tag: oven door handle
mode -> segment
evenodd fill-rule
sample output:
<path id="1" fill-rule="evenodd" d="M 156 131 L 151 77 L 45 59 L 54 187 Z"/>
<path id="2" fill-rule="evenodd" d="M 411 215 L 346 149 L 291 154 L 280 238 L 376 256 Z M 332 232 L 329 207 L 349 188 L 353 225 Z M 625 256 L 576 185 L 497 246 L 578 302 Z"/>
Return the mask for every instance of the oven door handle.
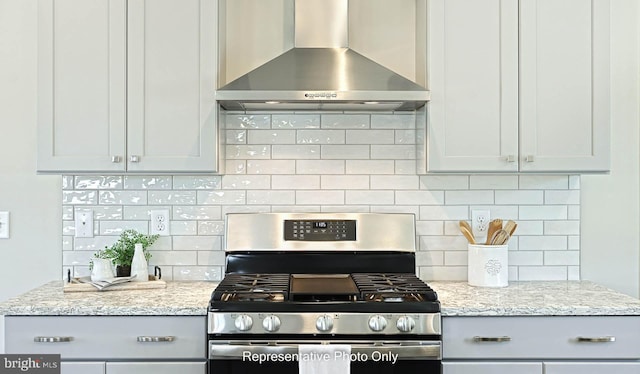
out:
<path id="1" fill-rule="evenodd" d="M 377 357 L 383 354 L 392 354 L 400 360 L 441 360 L 442 356 L 441 341 L 401 342 L 371 342 L 364 343 L 360 342 L 356 343 L 332 341 L 333 344 L 346 344 L 351 345 L 351 353 L 372 359 L 374 354 Z M 209 343 L 209 359 L 214 360 L 250 360 L 253 355 L 270 355 L 274 354 L 278 356 L 297 354 L 299 345 L 308 344 L 328 344 L 325 342 L 262 342 L 223 342 L 217 341 Z"/>

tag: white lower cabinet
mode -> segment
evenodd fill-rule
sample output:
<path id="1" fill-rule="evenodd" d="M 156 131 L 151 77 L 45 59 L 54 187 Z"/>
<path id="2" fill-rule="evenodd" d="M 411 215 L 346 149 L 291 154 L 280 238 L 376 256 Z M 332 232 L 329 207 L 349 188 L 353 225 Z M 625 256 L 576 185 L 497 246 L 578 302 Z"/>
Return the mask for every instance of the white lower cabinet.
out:
<path id="1" fill-rule="evenodd" d="M 542 374 L 542 363 L 536 362 L 443 362 L 443 374 L 515 374 Z"/>
<path id="2" fill-rule="evenodd" d="M 514 317 L 443 317 L 443 374 L 500 374 L 504 373 L 533 374 L 593 374 L 605 372 L 620 374 L 640 373 L 640 316 L 518 316 Z"/>
<path id="3" fill-rule="evenodd" d="M 144 373 L 167 374 L 171 373 L 190 374 L 205 374 L 207 358 L 206 353 L 206 318 L 202 316 L 5 316 L 5 352 L 11 354 L 61 354 L 61 374 L 107 374 Z"/>
<path id="4" fill-rule="evenodd" d="M 64 362 L 64 360 L 61 364 L 61 374 L 105 374 L 105 362 Z"/>
<path id="5" fill-rule="evenodd" d="M 177 373 L 184 374 L 202 374 L 206 372 L 206 362 L 188 362 L 186 363 L 180 362 L 109 362 L 106 365 L 106 374 L 173 374 Z"/>

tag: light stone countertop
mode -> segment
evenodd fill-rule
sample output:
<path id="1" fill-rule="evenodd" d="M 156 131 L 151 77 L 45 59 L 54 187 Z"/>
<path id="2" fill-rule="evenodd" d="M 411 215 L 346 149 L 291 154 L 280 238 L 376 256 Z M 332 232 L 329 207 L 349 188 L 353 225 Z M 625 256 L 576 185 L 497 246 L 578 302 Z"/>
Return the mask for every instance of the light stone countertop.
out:
<path id="1" fill-rule="evenodd" d="M 427 282 L 438 294 L 441 305 L 443 316 L 559 316 L 576 315 L 587 316 L 610 315 L 640 315 L 640 300 L 589 281 L 550 281 L 510 282 L 509 287 L 499 288 L 485 288 L 469 286 L 466 282 L 434 282 Z"/>
<path id="2" fill-rule="evenodd" d="M 640 315 L 640 300 L 620 293 L 594 283 L 583 281 L 511 282 L 509 286 L 504 288 L 481 288 L 468 286 L 466 282 L 439 282 L 433 281 L 428 283 L 437 293 L 441 303 L 443 316 L 543 316 L 566 315 Z M 166 289 L 62 293 L 62 281 L 54 281 L 16 297 L 0 303 L 0 315 L 201 315 L 206 316 L 209 298 L 218 283 L 212 282 L 178 282 L 168 281 Z"/>

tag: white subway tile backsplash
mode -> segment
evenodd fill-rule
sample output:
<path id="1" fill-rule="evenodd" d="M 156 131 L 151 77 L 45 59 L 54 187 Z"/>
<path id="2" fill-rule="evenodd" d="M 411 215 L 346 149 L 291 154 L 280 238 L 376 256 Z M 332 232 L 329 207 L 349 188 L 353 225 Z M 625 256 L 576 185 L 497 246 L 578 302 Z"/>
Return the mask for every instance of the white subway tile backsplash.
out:
<path id="1" fill-rule="evenodd" d="M 347 189 L 368 189 L 370 186 L 370 177 L 365 175 L 322 175 L 320 178 L 321 184 L 321 188 L 324 190 Z"/>
<path id="2" fill-rule="evenodd" d="M 345 160 L 297 160 L 296 163 L 296 168 L 295 172 L 290 174 L 345 174 Z"/>
<path id="3" fill-rule="evenodd" d="M 247 137 L 249 144 L 291 144 L 295 142 L 296 131 L 292 130 L 249 130 Z"/>
<path id="4" fill-rule="evenodd" d="M 483 190 L 491 189 L 495 190 L 514 189 L 518 189 L 518 176 L 504 175 L 471 175 L 469 178 L 470 185 L 470 189 L 478 189 Z"/>
<path id="5" fill-rule="evenodd" d="M 196 203 L 196 191 L 148 191 L 148 205 L 192 205 Z"/>
<path id="6" fill-rule="evenodd" d="M 271 186 L 271 177 L 268 175 L 225 175 L 222 180 L 222 189 L 242 190 L 244 189 L 248 190 L 259 189 L 269 189 Z"/>
<path id="7" fill-rule="evenodd" d="M 295 191 L 291 190 L 251 190 L 247 192 L 247 204 L 254 205 L 291 205 L 295 204 Z"/>
<path id="8" fill-rule="evenodd" d="M 363 144 L 367 145 L 374 144 L 394 144 L 394 130 L 346 130 L 346 144 Z"/>
<path id="9" fill-rule="evenodd" d="M 295 203 L 301 205 L 340 205 L 345 203 L 345 191 L 318 190 L 301 190 L 296 192 L 296 199 Z"/>
<path id="10" fill-rule="evenodd" d="M 237 115 L 233 114 L 227 114 L 225 120 L 225 125 L 227 129 L 267 129 L 271 128 L 271 116 L 266 114 L 262 115 L 263 114 L 249 115 L 241 114 Z"/>
<path id="11" fill-rule="evenodd" d="M 322 116 L 321 123 L 321 127 L 324 129 L 366 129 L 370 127 L 370 114 L 328 114 Z"/>
<path id="12" fill-rule="evenodd" d="M 308 114 L 310 115 L 301 114 L 293 116 L 288 114 L 280 115 L 273 114 L 272 117 L 272 129 L 316 129 L 320 128 L 320 114 Z"/>
<path id="13" fill-rule="evenodd" d="M 459 175 L 447 176 L 429 175 L 427 176 L 421 176 L 420 179 L 421 189 L 436 190 L 465 190 L 469 188 L 469 176 L 463 176 Z"/>
<path id="14" fill-rule="evenodd" d="M 75 176 L 75 189 L 122 189 L 123 185 L 122 176 Z"/>
<path id="15" fill-rule="evenodd" d="M 373 175 L 370 177 L 371 183 L 371 188 L 374 189 L 406 190 L 417 190 L 419 185 L 419 177 L 415 175 L 398 176 L 398 175 L 391 176 L 385 175 Z"/>
<path id="16" fill-rule="evenodd" d="M 160 237 L 152 247 L 151 265 L 161 265 L 166 280 L 221 280 L 224 270 L 224 254 L 225 214 L 232 213 L 277 212 L 347 212 L 408 213 L 415 214 L 418 250 L 416 260 L 418 274 L 425 280 L 467 280 L 467 240 L 459 233 L 458 220 L 469 220 L 471 209 L 489 209 L 493 218 L 515 219 L 519 227 L 509 243 L 509 280 L 580 279 L 580 175 L 416 175 L 416 157 L 420 148 L 414 113 L 385 113 L 337 112 L 275 112 L 252 113 L 226 112 L 224 137 L 225 175 L 103 175 L 62 176 L 62 226 L 63 268 L 82 275 L 89 274 L 88 261 L 95 251 L 112 244 L 124 229 L 133 228 L 144 233 L 149 231 L 150 210 L 169 209 L 171 221 L 171 235 Z M 74 217 L 76 210 L 94 209 L 95 238 L 74 238 Z"/>
<path id="17" fill-rule="evenodd" d="M 416 155 L 416 145 L 377 145 L 373 144 L 375 145 L 371 145 L 371 159 L 378 160 L 385 160 L 392 159 L 390 160 L 407 159 L 415 159 Z"/>
<path id="18" fill-rule="evenodd" d="M 150 190 L 168 190 L 172 189 L 173 185 L 172 177 L 168 176 L 124 176 L 124 189 L 141 190 L 147 189 Z"/>
<path id="19" fill-rule="evenodd" d="M 520 206 L 519 211 L 519 218 L 526 220 L 566 220 L 568 217 L 568 210 L 567 206 Z"/>
<path id="20" fill-rule="evenodd" d="M 445 205 L 460 205 L 483 204 L 494 204 L 494 191 L 476 190 L 471 191 L 445 191 Z"/>
<path id="21" fill-rule="evenodd" d="M 389 205 L 394 204 L 394 191 L 385 191 L 363 190 L 345 190 L 346 198 L 346 204 L 359 205 Z"/>
<path id="22" fill-rule="evenodd" d="M 320 176 L 318 175 L 272 175 L 271 188 L 274 189 L 293 189 L 297 190 L 314 189 L 321 189 Z"/>
<path id="23" fill-rule="evenodd" d="M 320 159 L 321 155 L 321 150 L 320 145 L 272 145 L 272 159 Z"/>
<path id="24" fill-rule="evenodd" d="M 413 191 L 407 191 L 397 190 L 395 193 L 396 200 L 396 204 L 401 205 L 444 205 L 444 191 L 429 191 L 425 190 Z"/>
<path id="25" fill-rule="evenodd" d="M 345 130 L 297 130 L 297 144 L 345 144 Z"/>
<path id="26" fill-rule="evenodd" d="M 247 174 L 263 174 L 267 175 L 274 174 L 295 174 L 296 166 L 296 161 L 292 160 L 248 160 L 247 163 Z"/>
<path id="27" fill-rule="evenodd" d="M 367 175 L 374 174 L 394 174 L 395 169 L 395 165 L 393 160 L 346 160 L 346 174 L 363 174 Z"/>
<path id="28" fill-rule="evenodd" d="M 220 188 L 221 181 L 222 177 L 220 176 L 173 176 L 173 183 L 174 189 L 193 189 L 197 190 L 204 189 L 216 189 Z"/>
<path id="29" fill-rule="evenodd" d="M 342 160 L 347 159 L 369 159 L 369 153 L 370 153 L 368 145 L 321 145 L 321 159 L 338 159 Z"/>
<path id="30" fill-rule="evenodd" d="M 99 191 L 99 204 L 104 205 L 144 205 L 148 203 L 147 195 L 147 191 Z"/>

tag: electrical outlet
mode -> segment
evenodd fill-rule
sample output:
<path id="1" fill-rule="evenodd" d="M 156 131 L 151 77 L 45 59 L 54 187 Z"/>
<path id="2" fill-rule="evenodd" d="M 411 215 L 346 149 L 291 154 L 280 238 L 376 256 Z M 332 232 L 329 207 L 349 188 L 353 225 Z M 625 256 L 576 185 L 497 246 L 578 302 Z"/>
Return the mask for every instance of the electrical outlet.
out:
<path id="1" fill-rule="evenodd" d="M 89 238 L 94 237 L 94 223 L 93 210 L 84 210 L 80 211 L 75 211 L 75 237 L 82 238 Z"/>
<path id="2" fill-rule="evenodd" d="M 472 210 L 472 229 L 474 236 L 478 242 L 482 242 L 486 240 L 488 227 L 490 222 L 490 210 Z"/>
<path id="3" fill-rule="evenodd" d="M 152 235 L 168 236 L 170 233 L 170 227 L 169 210 L 153 210 L 150 212 L 151 218 L 151 227 L 150 231 Z"/>
<path id="4" fill-rule="evenodd" d="M 9 212 L 5 211 L 1 212 L 0 213 L 0 238 L 7 239 L 9 238 Z"/>

